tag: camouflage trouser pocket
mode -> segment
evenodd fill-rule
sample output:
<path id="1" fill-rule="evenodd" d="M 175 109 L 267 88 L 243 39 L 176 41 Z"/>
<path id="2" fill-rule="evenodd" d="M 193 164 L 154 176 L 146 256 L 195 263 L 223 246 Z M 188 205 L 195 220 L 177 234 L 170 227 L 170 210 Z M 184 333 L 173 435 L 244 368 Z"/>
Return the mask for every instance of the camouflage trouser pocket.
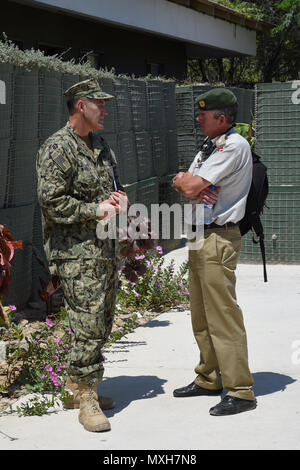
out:
<path id="1" fill-rule="evenodd" d="M 96 260 L 88 259 L 79 261 L 67 260 L 57 262 L 57 269 L 65 299 L 65 303 L 72 333 L 71 340 L 70 364 L 73 371 L 82 368 L 90 370 L 90 366 L 96 362 L 95 367 L 102 362 L 100 349 L 108 339 L 113 323 L 118 278 L 115 262 L 110 260 Z"/>
<path id="2" fill-rule="evenodd" d="M 116 267 L 114 262 L 106 260 L 92 260 L 91 259 L 78 261 L 69 260 L 57 263 L 57 270 L 65 296 L 71 308 L 75 310 L 81 310 L 84 312 L 86 308 L 86 313 L 96 313 L 100 304 L 105 302 L 107 295 L 111 289 L 115 290 Z"/>

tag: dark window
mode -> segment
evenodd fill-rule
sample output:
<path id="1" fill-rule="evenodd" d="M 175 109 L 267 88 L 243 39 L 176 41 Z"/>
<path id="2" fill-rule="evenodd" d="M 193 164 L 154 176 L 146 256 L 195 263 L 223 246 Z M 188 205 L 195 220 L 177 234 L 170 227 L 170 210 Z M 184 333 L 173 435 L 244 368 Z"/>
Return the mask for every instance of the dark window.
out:
<path id="1" fill-rule="evenodd" d="M 13 44 L 17 46 L 20 50 L 24 50 L 24 48 L 23 41 L 21 40 L 12 40 Z"/>
<path id="2" fill-rule="evenodd" d="M 155 76 L 162 76 L 164 73 L 164 64 L 155 63 L 151 62 L 148 62 L 147 65 L 147 73 L 152 75 Z"/>
<path id="3" fill-rule="evenodd" d="M 104 66 L 104 62 L 103 57 L 104 59 L 104 55 L 103 53 L 95 52 L 90 52 L 82 50 L 80 56 L 80 62 L 87 62 L 93 67 L 98 70 L 99 68 Z"/>
<path id="4" fill-rule="evenodd" d="M 39 43 L 38 45 L 38 49 L 40 50 L 47 56 L 59 55 L 66 51 L 66 49 L 62 47 L 51 45 Z M 64 58 L 63 56 L 62 59 Z"/>

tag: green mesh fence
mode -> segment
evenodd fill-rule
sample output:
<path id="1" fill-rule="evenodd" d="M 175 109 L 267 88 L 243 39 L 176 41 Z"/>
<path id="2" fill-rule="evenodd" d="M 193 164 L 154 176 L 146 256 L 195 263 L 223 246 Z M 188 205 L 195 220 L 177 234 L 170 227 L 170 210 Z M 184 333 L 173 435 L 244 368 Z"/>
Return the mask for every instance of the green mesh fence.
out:
<path id="1" fill-rule="evenodd" d="M 61 125 L 61 119 L 63 100 L 61 82 L 62 78 L 62 74 L 58 72 L 48 71 L 39 71 L 39 105 L 38 128 L 39 138 L 44 140 L 59 129 Z"/>
<path id="2" fill-rule="evenodd" d="M 166 175 L 168 173 L 167 142 L 167 138 L 165 130 L 160 130 L 154 131 L 154 129 L 151 133 L 152 157 L 153 166 L 155 175 L 160 176 Z"/>
<path id="3" fill-rule="evenodd" d="M 147 104 L 148 115 L 149 129 L 157 131 L 161 130 L 166 128 L 166 119 L 164 103 L 164 91 L 163 82 L 158 80 L 150 80 L 146 82 L 147 98 L 148 106 Z"/>
<path id="4" fill-rule="evenodd" d="M 36 197 L 36 175 L 35 160 L 37 152 L 39 148 L 40 142 L 37 140 L 12 140 L 10 143 L 10 147 L 8 165 L 8 184 L 6 190 L 6 201 L 7 207 L 13 207 L 35 203 Z"/>
<path id="5" fill-rule="evenodd" d="M 274 263 L 282 262 L 283 263 L 300 263 L 300 219 L 299 215 L 300 209 L 300 186 L 275 186 L 270 188 L 270 193 L 267 202 L 269 209 L 265 209 L 262 218 L 262 222 L 264 227 L 266 256 L 267 262 Z M 259 245 L 252 243 L 252 234 L 250 233 L 243 237 L 243 246 L 241 260 L 249 262 L 261 262 L 261 255 Z"/>
<path id="6" fill-rule="evenodd" d="M 118 132 L 132 131 L 133 127 L 132 116 L 131 101 L 130 99 L 131 97 L 128 84 L 129 84 L 129 79 L 123 78 L 118 78 L 114 84 L 114 94 L 116 102 L 117 114 L 117 126 Z"/>
<path id="7" fill-rule="evenodd" d="M 126 193 L 130 204 L 135 204 L 137 201 L 137 188 L 138 182 L 134 182 L 136 183 L 129 184 L 125 184 L 124 187 Z"/>
<path id="8" fill-rule="evenodd" d="M 123 132 L 117 135 L 117 154 L 116 154 L 118 165 L 118 170 L 121 182 L 124 183 L 132 183 L 137 181 L 138 179 L 137 160 L 136 149 L 134 133 L 131 131 L 127 132 Z"/>
<path id="9" fill-rule="evenodd" d="M 179 168 L 178 153 L 177 134 L 176 130 L 168 130 L 166 133 L 167 144 L 168 166 L 168 174 L 177 173 Z"/>
<path id="10" fill-rule="evenodd" d="M 133 79 L 128 82 L 129 89 L 131 105 L 132 115 L 132 122 L 133 128 L 135 132 L 141 132 L 149 129 L 148 121 L 147 102 L 147 98 L 146 81 Z"/>
<path id="11" fill-rule="evenodd" d="M 39 120 L 39 73 L 37 69 L 29 71 L 19 68 L 15 68 L 14 73 L 14 92 L 13 115 L 13 140 L 31 140 L 38 139 L 39 132 L 39 128 L 38 124 Z"/>
<path id="12" fill-rule="evenodd" d="M 1 160 L 0 181 L 0 209 L 4 207 L 6 204 L 7 191 L 8 175 L 8 170 L 9 152 L 10 140 L 8 139 L 0 139 L 0 155 Z"/>
<path id="13" fill-rule="evenodd" d="M 297 89 L 294 82 L 259 84 L 256 87 L 256 111 L 257 121 L 256 126 L 257 140 L 260 146 L 267 145 L 270 141 L 279 142 L 282 147 L 286 142 L 295 143 L 299 148 L 300 138 L 300 128 L 299 124 L 300 114 L 300 107 L 298 101 Z"/>
<path id="14" fill-rule="evenodd" d="M 176 130 L 177 125 L 176 114 L 176 109 L 175 90 L 175 82 L 163 82 L 164 107 L 165 121 L 165 125 L 166 129 L 172 130 Z"/>
<path id="15" fill-rule="evenodd" d="M 267 202 L 269 209 L 265 209 L 262 219 L 265 234 L 266 257 L 268 262 L 299 263 L 300 259 L 300 136 L 300 107 L 295 97 L 296 90 L 294 82 L 281 83 L 259 84 L 256 87 L 256 97 L 255 101 L 256 111 L 256 151 L 261 157 L 268 170 L 270 192 Z M 253 245 L 250 233 L 243 240 L 242 260 L 257 262 L 261 260 L 260 251 L 258 245 Z"/>
<path id="16" fill-rule="evenodd" d="M 152 157 L 152 153 L 150 132 L 146 131 L 136 132 L 135 135 L 136 152 L 137 158 L 137 170 L 138 180 L 142 180 L 150 178 L 153 176 L 154 172 Z"/>

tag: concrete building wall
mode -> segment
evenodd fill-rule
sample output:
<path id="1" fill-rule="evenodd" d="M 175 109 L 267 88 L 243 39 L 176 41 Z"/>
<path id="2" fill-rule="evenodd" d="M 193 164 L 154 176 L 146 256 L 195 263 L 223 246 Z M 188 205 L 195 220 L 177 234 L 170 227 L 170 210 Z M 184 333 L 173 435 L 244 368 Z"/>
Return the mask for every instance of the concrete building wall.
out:
<path id="1" fill-rule="evenodd" d="M 43 10 L 5 0 L 2 0 L 2 12 L 0 20 L 1 28 L 11 40 L 20 41 L 20 45 L 26 49 L 31 47 L 44 49 L 49 53 L 69 50 L 64 57 L 68 60 L 73 57 L 79 59 L 86 51 L 93 51 L 99 56 L 100 66 L 109 68 L 114 67 L 117 74 L 126 73 L 142 76 L 147 75 L 151 70 L 150 64 L 157 64 L 161 75 L 182 79 L 186 69 L 186 49 L 184 43 L 140 32 L 127 30 L 119 26 L 113 26 L 106 24 L 102 24 L 86 19 L 70 16 L 60 13 Z"/>

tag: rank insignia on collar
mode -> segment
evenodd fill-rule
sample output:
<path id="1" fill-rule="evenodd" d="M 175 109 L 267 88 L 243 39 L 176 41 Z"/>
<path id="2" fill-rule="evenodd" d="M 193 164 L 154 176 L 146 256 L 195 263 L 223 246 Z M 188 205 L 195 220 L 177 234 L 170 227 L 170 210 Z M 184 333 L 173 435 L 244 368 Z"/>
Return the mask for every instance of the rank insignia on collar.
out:
<path id="1" fill-rule="evenodd" d="M 216 142 L 216 146 L 217 148 L 222 147 L 224 146 L 226 142 L 226 138 L 225 135 L 223 135 L 219 137 Z"/>

